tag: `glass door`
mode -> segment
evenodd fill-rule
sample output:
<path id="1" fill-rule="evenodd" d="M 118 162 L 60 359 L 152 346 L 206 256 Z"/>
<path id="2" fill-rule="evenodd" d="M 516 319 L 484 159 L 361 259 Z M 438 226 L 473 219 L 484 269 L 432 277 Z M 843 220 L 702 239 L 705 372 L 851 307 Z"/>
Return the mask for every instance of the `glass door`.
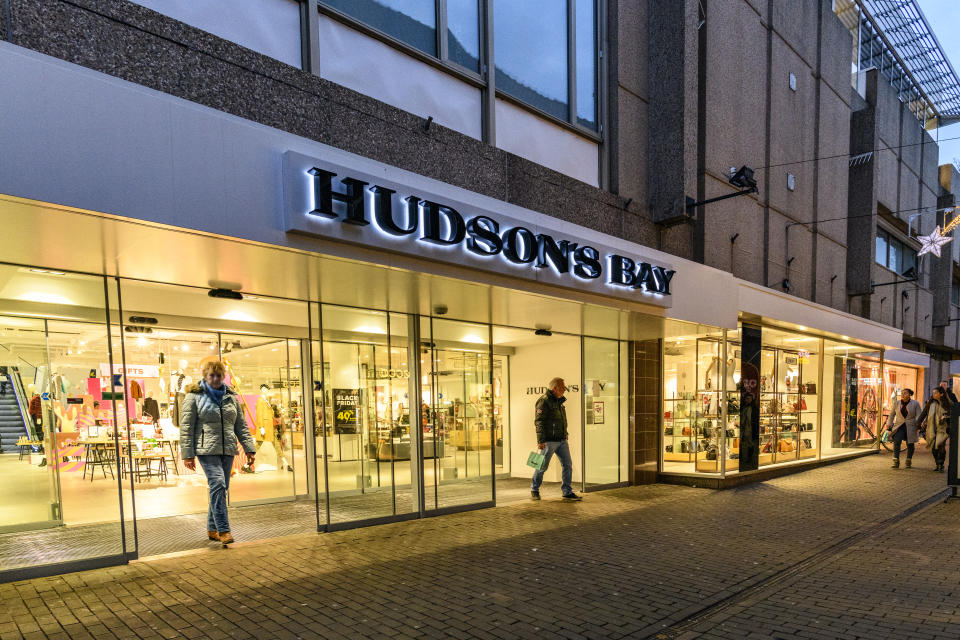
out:
<path id="1" fill-rule="evenodd" d="M 417 355 L 408 338 L 411 320 L 408 315 L 326 305 L 322 305 L 322 367 L 321 400 L 314 404 L 322 415 L 322 439 L 317 448 L 326 459 L 328 524 L 337 525 L 389 518 L 418 511 L 419 481 L 417 410 L 411 410 L 417 396 L 415 383 L 411 386 L 411 358 Z"/>
<path id="2" fill-rule="evenodd" d="M 584 397 L 583 407 L 584 411 L 583 464 L 585 486 L 614 484 L 620 481 L 620 463 L 622 446 L 621 413 L 620 400 L 621 396 L 620 379 L 621 360 L 620 345 L 618 340 L 585 337 L 583 341 Z"/>
<path id="3" fill-rule="evenodd" d="M 421 350 L 420 363 L 422 377 L 421 392 L 423 423 L 423 460 L 424 504 L 427 511 L 491 502 L 493 498 L 493 480 L 496 450 L 498 424 L 494 411 L 494 388 L 490 326 L 486 325 L 424 317 L 420 325 L 421 338 L 426 348 Z"/>
<path id="4" fill-rule="evenodd" d="M 119 344 L 111 345 L 107 328 L 106 286 L 102 277 L 0 264 L 0 451 L 0 480 L 5 494 L 0 507 L 0 570 L 119 555 L 125 551 L 120 512 L 116 402 L 110 387 L 101 384 L 118 357 Z"/>
<path id="5" fill-rule="evenodd" d="M 0 470 L 6 498 L 0 506 L 0 532 L 35 529 L 60 525 L 62 517 L 61 500 L 57 465 L 47 463 L 45 452 L 50 447 L 54 437 L 53 402 L 41 400 L 39 392 L 50 371 L 46 341 L 46 320 L 5 316 L 0 318 L 0 446 L 4 454 L 0 459 Z M 38 408 L 35 414 L 28 408 L 28 419 L 24 420 L 21 400 L 15 387 L 18 383 L 24 390 L 28 406 Z"/>
<path id="6" fill-rule="evenodd" d="M 305 474 L 305 470 L 294 466 L 299 460 L 302 465 L 303 455 L 294 456 L 294 432 L 302 432 L 302 423 L 297 419 L 302 401 L 299 370 L 300 360 L 296 341 L 285 339 L 224 333 L 220 335 L 221 357 L 227 371 L 227 382 L 240 397 L 246 423 L 256 444 L 257 453 L 254 465 L 248 468 L 242 455 L 235 458 L 233 467 L 237 473 L 230 485 L 230 503 L 235 505 L 291 500 L 296 496 L 295 481 L 297 473 Z"/>

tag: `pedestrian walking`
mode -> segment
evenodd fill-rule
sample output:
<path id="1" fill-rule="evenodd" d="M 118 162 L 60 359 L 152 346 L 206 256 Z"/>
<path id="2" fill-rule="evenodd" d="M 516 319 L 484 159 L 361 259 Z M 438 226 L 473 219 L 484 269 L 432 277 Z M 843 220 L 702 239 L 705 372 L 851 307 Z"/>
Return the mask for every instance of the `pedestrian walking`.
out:
<path id="1" fill-rule="evenodd" d="M 221 361 L 212 360 L 205 363 L 202 370 L 203 381 L 188 387 L 180 412 L 180 445 L 185 467 L 195 471 L 197 458 L 208 480 L 209 500 L 207 524 L 207 535 L 210 540 L 218 541 L 225 547 L 234 541 L 229 525 L 226 498 L 234 457 L 239 453 L 238 440 L 246 454 L 246 463 L 253 466 L 256 448 L 255 443 L 246 425 L 240 399 L 234 390 L 224 383 L 225 369 Z"/>
<path id="2" fill-rule="evenodd" d="M 886 425 L 888 431 L 892 433 L 894 444 L 894 456 L 892 468 L 897 469 L 900 465 L 900 452 L 902 443 L 906 441 L 907 445 L 906 468 L 910 468 L 912 464 L 912 459 L 918 437 L 918 419 L 922 411 L 918 402 L 912 399 L 913 391 L 905 388 L 901 392 L 899 402 L 895 403 L 888 417 Z"/>
<path id="3" fill-rule="evenodd" d="M 560 459 L 562 484 L 561 488 L 563 500 L 580 501 L 581 497 L 572 491 L 572 460 L 568 442 L 567 419 L 564 406 L 566 386 L 562 378 L 556 377 L 549 381 L 547 391 L 536 402 L 534 422 L 537 436 L 538 448 L 544 455 L 544 470 L 535 469 L 531 485 L 531 496 L 533 500 L 540 500 L 540 488 L 544 474 L 554 454 Z"/>
<path id="4" fill-rule="evenodd" d="M 954 393 L 951 388 L 951 382 L 948 380 L 942 380 L 939 386 L 941 390 L 947 397 L 952 405 L 956 405 L 958 402 L 958 398 Z"/>
<path id="5" fill-rule="evenodd" d="M 922 428 L 925 428 L 925 436 L 926 448 L 931 450 L 935 463 L 935 471 L 943 473 L 946 456 L 946 445 L 948 437 L 948 425 L 953 404 L 948 396 L 940 386 L 932 390 L 932 397 L 927 403 L 918 421 Z"/>

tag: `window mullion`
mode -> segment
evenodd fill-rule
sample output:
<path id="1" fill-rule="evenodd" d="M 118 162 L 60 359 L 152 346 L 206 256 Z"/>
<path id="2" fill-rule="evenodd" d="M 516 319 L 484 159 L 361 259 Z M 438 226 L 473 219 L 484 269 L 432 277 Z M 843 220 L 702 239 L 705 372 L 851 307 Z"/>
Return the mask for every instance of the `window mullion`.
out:
<path id="1" fill-rule="evenodd" d="M 435 6 L 436 12 L 437 38 L 437 49 L 439 59 L 445 62 L 449 61 L 448 41 L 447 32 L 448 34 L 447 11 L 447 0 L 436 0 Z"/>
<path id="2" fill-rule="evenodd" d="M 495 116 L 496 94 L 494 48 L 493 17 L 493 4 L 495 0 L 478 0 L 478 9 L 480 13 L 481 30 L 483 35 L 481 50 L 481 75 L 486 82 L 482 100 L 482 138 L 484 142 L 492 146 L 496 146 L 496 120 Z"/>
<path id="3" fill-rule="evenodd" d="M 577 94 L 576 73 L 576 0 L 567 0 L 567 59 L 568 71 L 567 75 L 568 87 L 568 120 L 572 123 L 576 123 L 577 119 L 576 94 Z"/>

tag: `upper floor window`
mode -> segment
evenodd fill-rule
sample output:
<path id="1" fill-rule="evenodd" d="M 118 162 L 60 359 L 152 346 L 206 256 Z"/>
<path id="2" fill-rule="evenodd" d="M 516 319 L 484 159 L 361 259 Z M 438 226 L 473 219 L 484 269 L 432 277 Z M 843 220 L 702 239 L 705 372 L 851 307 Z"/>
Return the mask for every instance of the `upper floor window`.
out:
<path id="1" fill-rule="evenodd" d="M 960 306 L 960 283 L 955 280 L 952 282 L 951 295 L 951 301 L 953 305 Z"/>
<path id="2" fill-rule="evenodd" d="M 498 0 L 492 3 L 479 0 L 321 0 L 324 5 L 439 60 L 470 71 L 485 80 L 482 40 L 486 35 L 480 25 L 489 24 L 484 15 L 484 6 L 492 6 L 494 65 L 494 81 L 497 91 L 563 121 L 598 132 L 598 39 L 597 0 Z"/>
<path id="3" fill-rule="evenodd" d="M 578 123 L 592 129 L 597 129 L 596 104 L 596 0 L 526 0 L 522 2 L 494 2 L 494 57 L 496 65 L 496 83 L 499 90 L 558 118 Z"/>
<path id="4" fill-rule="evenodd" d="M 876 239 L 875 262 L 901 275 L 912 268 L 917 269 L 917 252 L 913 249 L 883 229 L 878 229 Z"/>

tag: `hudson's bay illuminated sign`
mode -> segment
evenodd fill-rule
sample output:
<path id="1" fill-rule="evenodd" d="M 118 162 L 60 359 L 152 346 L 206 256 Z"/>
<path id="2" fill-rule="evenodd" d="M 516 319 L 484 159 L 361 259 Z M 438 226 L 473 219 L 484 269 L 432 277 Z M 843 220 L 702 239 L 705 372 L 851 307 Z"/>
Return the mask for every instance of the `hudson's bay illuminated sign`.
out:
<path id="1" fill-rule="evenodd" d="M 284 155 L 285 231 L 353 242 L 400 252 L 588 290 L 604 285 L 604 293 L 625 297 L 642 296 L 650 302 L 666 305 L 675 270 L 610 248 L 533 224 L 533 219 L 546 217 L 490 199 L 490 205 L 459 202 L 456 195 L 445 197 L 437 193 L 445 185 L 424 188 L 321 161 L 289 151 Z M 510 210 L 507 215 L 486 208 L 491 205 Z M 529 213 L 517 220 L 517 213 Z"/>

